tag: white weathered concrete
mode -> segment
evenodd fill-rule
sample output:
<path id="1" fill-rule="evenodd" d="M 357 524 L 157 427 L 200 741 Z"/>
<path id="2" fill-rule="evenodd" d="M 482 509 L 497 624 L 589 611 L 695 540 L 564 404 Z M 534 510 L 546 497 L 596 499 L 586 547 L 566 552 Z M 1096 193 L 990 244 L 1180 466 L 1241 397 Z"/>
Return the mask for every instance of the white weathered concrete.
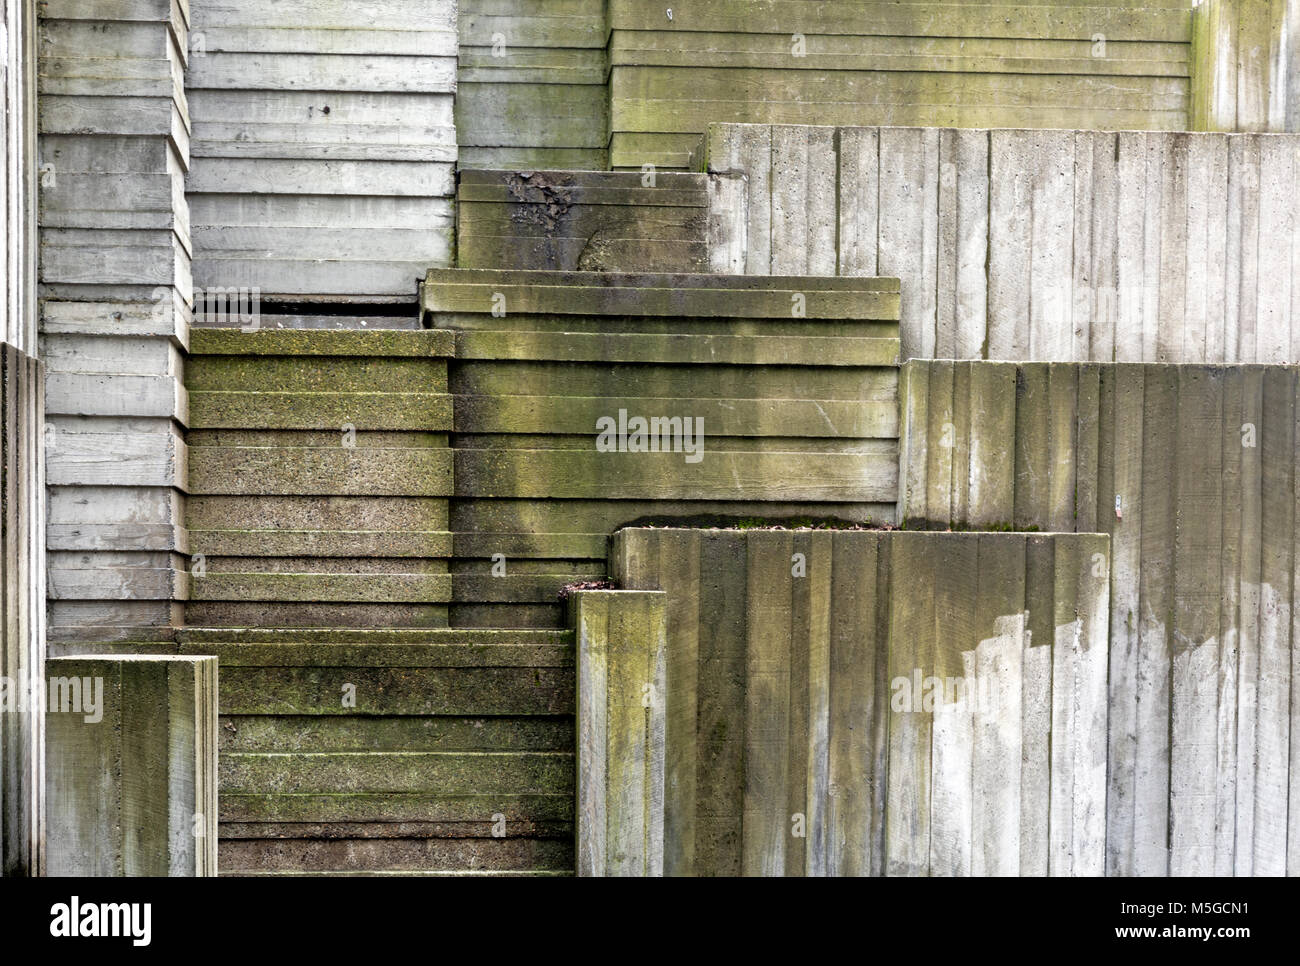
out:
<path id="1" fill-rule="evenodd" d="M 58 640 L 165 636 L 177 617 L 185 579 L 183 508 L 185 453 L 182 437 L 189 412 L 181 367 L 194 297 L 190 214 L 184 191 L 191 139 L 184 79 L 189 9 L 185 3 L 65 3 L 42 4 L 40 113 L 41 353 L 49 360 L 47 380 L 51 637 Z"/>
<path id="2" fill-rule="evenodd" d="M 193 120 L 193 165 L 186 183 L 194 213 L 195 283 L 201 288 L 257 288 L 263 296 L 349 297 L 356 300 L 415 297 L 419 277 L 431 266 L 448 266 L 452 254 L 454 175 L 457 147 L 453 110 L 457 65 L 457 0 L 405 0 L 361 7 L 337 2 L 264 3 L 259 0 L 220 0 L 195 5 L 184 85 Z"/>
<path id="3" fill-rule="evenodd" d="M 720 272 L 742 263 L 747 274 L 882 274 L 903 279 L 902 358 L 1239 363 L 1300 363 L 1300 286 L 1291 281 L 1300 250 L 1300 135 L 890 128 L 833 128 L 724 124 L 711 127 L 707 154 L 714 181 L 742 179 L 748 190 L 711 191 L 711 266 Z"/>

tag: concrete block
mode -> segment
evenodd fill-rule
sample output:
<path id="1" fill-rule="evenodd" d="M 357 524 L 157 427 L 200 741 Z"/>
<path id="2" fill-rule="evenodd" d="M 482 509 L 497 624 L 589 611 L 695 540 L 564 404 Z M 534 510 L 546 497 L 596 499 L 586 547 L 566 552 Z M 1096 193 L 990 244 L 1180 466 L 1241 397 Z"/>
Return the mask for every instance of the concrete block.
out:
<path id="1" fill-rule="evenodd" d="M 663 876 L 664 762 L 667 637 L 664 594 L 658 592 L 592 591 L 577 591 L 570 600 L 569 613 L 577 638 L 577 871 L 580 876 Z"/>
<path id="2" fill-rule="evenodd" d="M 216 874 L 217 801 L 217 660 L 209 657 L 121 655 L 53 658 L 48 661 L 49 696 L 46 711 L 47 745 L 47 792 L 49 804 L 48 873 L 54 876 L 212 876 Z"/>

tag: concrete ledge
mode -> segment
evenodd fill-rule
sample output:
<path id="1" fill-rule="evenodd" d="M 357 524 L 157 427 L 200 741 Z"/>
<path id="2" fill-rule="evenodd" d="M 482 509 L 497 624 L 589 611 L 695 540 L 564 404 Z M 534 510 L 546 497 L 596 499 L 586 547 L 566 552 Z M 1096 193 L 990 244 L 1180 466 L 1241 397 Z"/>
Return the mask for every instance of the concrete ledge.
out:
<path id="1" fill-rule="evenodd" d="M 657 592 L 579 591 L 570 600 L 569 616 L 577 637 L 577 871 L 580 876 L 663 876 L 664 758 L 667 636 L 665 618 L 666 595 Z"/>
<path id="2" fill-rule="evenodd" d="M 209 657 L 121 655 L 51 658 L 46 665 L 50 684 L 46 720 L 47 739 L 48 873 L 53 876 L 211 876 L 216 874 L 217 820 L 217 659 Z"/>
<path id="3" fill-rule="evenodd" d="M 272 330 L 247 333 L 233 329 L 197 328 L 191 332 L 191 349 L 194 354 L 237 355 L 375 356 L 432 358 L 452 356 L 453 352 L 453 333 L 435 330 L 418 332 L 395 330 L 347 331 L 311 330 Z"/>
<path id="4" fill-rule="evenodd" d="M 241 495 L 418 496 L 446 496 L 452 492 L 452 452 L 443 448 L 368 448 L 268 446 L 204 446 L 191 449 L 189 483 L 192 493 Z"/>
<path id="5" fill-rule="evenodd" d="M 462 312 L 479 313 L 589 315 L 703 317 L 785 319 L 796 317 L 791 307 L 798 302 L 801 319 L 897 320 L 899 307 L 897 279 L 826 279 L 810 277 L 739 281 L 727 275 L 629 275 L 583 272 L 504 272 L 484 270 L 431 269 L 420 291 L 425 318 L 436 321 L 441 314 Z"/>
<path id="6" fill-rule="evenodd" d="M 250 429 L 335 430 L 344 425 L 353 425 L 357 430 L 380 431 L 449 431 L 453 425 L 451 396 L 442 393 L 213 391 L 191 393 L 189 427 L 196 429 L 227 428 Z"/>

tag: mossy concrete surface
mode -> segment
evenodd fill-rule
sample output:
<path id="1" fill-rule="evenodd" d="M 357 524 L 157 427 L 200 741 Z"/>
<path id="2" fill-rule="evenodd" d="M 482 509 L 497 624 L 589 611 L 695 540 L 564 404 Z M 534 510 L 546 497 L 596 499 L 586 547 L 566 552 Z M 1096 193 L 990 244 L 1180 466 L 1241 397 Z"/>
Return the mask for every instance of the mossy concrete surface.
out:
<path id="1" fill-rule="evenodd" d="M 1194 10 L 1192 129 L 1213 131 L 1300 132 L 1300 11 L 1287 0 L 1200 0 Z"/>
<path id="2" fill-rule="evenodd" d="M 575 634 L 577 673 L 577 873 L 581 876 L 663 876 L 664 783 L 667 645 L 665 595 L 657 591 L 579 590 L 569 598 L 569 619 Z"/>
<path id="3" fill-rule="evenodd" d="M 462 268 L 586 271 L 700 272 L 707 271 L 707 225 L 709 201 L 706 178 L 701 174 L 580 171 L 462 171 L 457 194 L 457 265 Z"/>
<path id="4" fill-rule="evenodd" d="M 620 586 L 667 594 L 665 873 L 674 875 L 1101 875 L 1106 865 L 1106 790 L 1109 539 L 1102 534 L 938 533 L 807 530 L 710 530 L 630 528 L 615 534 L 610 566 Z"/>
<path id="5" fill-rule="evenodd" d="M 904 367 L 901 515 L 912 526 L 942 529 L 1010 524 L 1018 528 L 1108 532 L 1113 552 L 1109 616 L 1111 648 L 1106 872 L 1115 875 L 1283 874 L 1296 867 L 1296 856 L 1267 844 L 1278 825 L 1263 816 L 1283 814 L 1292 770 L 1278 736 L 1295 730 L 1295 703 L 1288 700 L 1294 604 L 1297 370 L 1288 366 L 949 363 L 913 360 Z"/>
<path id="6" fill-rule="evenodd" d="M 52 657 L 48 662 L 49 699 L 46 710 L 47 872 L 53 876 L 213 876 L 217 874 L 217 660 L 212 657 L 118 654 L 110 656 Z"/>
<path id="7" fill-rule="evenodd" d="M 610 166 L 615 169 L 685 168 L 699 137 L 711 122 L 949 127 L 1016 127 L 1118 130 L 1184 130 L 1189 127 L 1192 4 L 1133 2 L 1089 5 L 1054 3 L 1013 8 L 980 0 L 951 4 L 928 2 L 856 2 L 810 5 L 799 0 L 717 0 L 687 4 L 671 11 L 634 0 L 614 0 L 610 5 Z"/>
<path id="8" fill-rule="evenodd" d="M 444 331 L 329 331 L 196 329 L 186 377 L 193 404 L 188 442 L 192 571 L 190 620 L 208 623 L 445 624 L 452 583 L 446 498 L 452 493 L 453 458 L 447 442 L 454 418 L 447 388 L 447 359 L 454 350 L 454 334 Z"/>
<path id="9" fill-rule="evenodd" d="M 550 0 L 545 4 L 500 3 L 495 0 L 458 0 L 459 49 L 456 93 L 456 135 L 461 169 L 517 167 L 523 170 L 566 168 L 604 170 L 607 166 L 608 122 L 608 25 L 605 0 Z"/>
<path id="10" fill-rule="evenodd" d="M 454 493 L 450 510 L 456 557 L 452 564 L 451 623 L 478 626 L 563 626 L 557 594 L 566 583 L 605 575 L 605 539 L 615 528 L 646 517 L 826 515 L 891 523 L 897 480 L 897 325 L 899 282 L 894 279 L 478 270 L 432 270 L 422 290 L 426 324 L 456 331 L 456 346 L 447 381 L 453 402 Z M 625 430 L 622 445 L 613 437 L 635 417 L 669 433 L 639 447 Z M 698 433 L 703 452 L 691 455 L 686 433 Z"/>

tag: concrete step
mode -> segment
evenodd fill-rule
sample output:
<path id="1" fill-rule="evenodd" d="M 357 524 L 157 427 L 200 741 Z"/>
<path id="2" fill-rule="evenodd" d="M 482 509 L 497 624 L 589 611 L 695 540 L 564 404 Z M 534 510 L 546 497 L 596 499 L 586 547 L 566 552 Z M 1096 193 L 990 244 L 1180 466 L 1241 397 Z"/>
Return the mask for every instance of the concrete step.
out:
<path id="1" fill-rule="evenodd" d="M 451 871 L 509 874 L 521 871 L 552 873 L 572 872 L 574 865 L 574 845 L 571 836 L 564 839 L 385 839 L 339 840 L 300 839 L 280 840 L 222 840 L 219 851 L 219 867 L 226 875 L 271 871 L 295 874 L 303 872 L 326 872 L 427 874 Z"/>
<path id="2" fill-rule="evenodd" d="M 358 823 L 417 824 L 458 824 L 502 821 L 491 816 L 503 816 L 510 833 L 530 825 L 540 826 L 573 821 L 574 801 L 570 791 L 552 794 L 451 794 L 433 789 L 410 793 L 366 792 L 332 792 L 321 794 L 298 792 L 266 793 L 223 792 L 219 801 L 221 823 L 234 829 L 240 837 L 259 837 L 235 826 L 263 823 L 269 826 L 285 826 L 277 835 L 295 832 L 306 837 L 328 837 L 316 827 L 328 824 L 342 830 Z M 345 833 L 350 837 L 359 837 L 353 832 Z"/>
<path id="3" fill-rule="evenodd" d="M 576 873 L 570 869 L 512 869 L 500 870 L 478 869 L 428 869 L 420 870 L 398 869 L 348 870 L 308 870 L 253 869 L 224 872 L 220 874 L 235 877 L 273 877 L 277 876 L 300 877 L 399 877 L 406 876 L 451 877 L 571 877 Z"/>
<path id="4" fill-rule="evenodd" d="M 573 793 L 573 753 L 556 752 L 298 752 L 226 753 L 220 755 L 219 774 L 221 790 L 226 793 L 303 793 L 326 794 L 364 792 L 382 794 L 408 794 L 433 789 L 445 794 L 528 795 Z"/>
<path id="5" fill-rule="evenodd" d="M 181 654 L 214 654 L 220 663 L 220 866 L 224 874 L 355 874 L 359 875 L 564 874 L 573 872 L 575 767 L 573 634 L 569 631 L 479 629 L 229 628 L 182 629 L 170 648 Z"/>

